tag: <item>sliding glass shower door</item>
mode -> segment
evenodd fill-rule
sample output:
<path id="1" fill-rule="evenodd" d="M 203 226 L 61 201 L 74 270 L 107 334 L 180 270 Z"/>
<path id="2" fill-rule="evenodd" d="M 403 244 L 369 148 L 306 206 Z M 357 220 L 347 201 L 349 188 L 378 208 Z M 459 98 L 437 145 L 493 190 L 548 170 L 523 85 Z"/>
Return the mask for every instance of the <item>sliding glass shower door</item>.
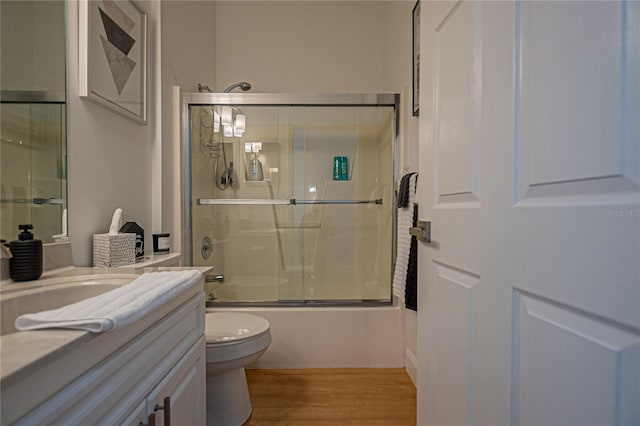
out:
<path id="1" fill-rule="evenodd" d="M 395 126 L 395 105 L 315 105 L 263 105 L 235 103 L 223 112 L 224 103 L 187 104 L 190 141 L 191 195 L 190 199 L 192 259 L 194 265 L 206 265 L 215 267 L 206 291 L 218 302 L 243 303 L 334 303 L 391 302 L 393 232 L 394 228 L 393 161 Z M 223 121 L 237 124 L 240 115 L 244 130 L 226 129 Z"/>

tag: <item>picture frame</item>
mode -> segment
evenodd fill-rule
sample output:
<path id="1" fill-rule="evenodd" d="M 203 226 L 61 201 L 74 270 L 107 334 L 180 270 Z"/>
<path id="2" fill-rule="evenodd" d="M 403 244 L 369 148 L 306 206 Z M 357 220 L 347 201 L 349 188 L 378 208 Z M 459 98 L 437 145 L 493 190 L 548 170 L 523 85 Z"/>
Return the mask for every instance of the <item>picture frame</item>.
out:
<path id="1" fill-rule="evenodd" d="M 412 86 L 413 90 L 412 99 L 412 115 L 418 117 L 419 113 L 420 77 L 420 0 L 418 0 L 414 6 L 412 12 Z"/>
<path id="2" fill-rule="evenodd" d="M 142 6 L 134 0 L 119 1 L 111 0 L 80 0 L 78 4 L 79 10 L 79 96 L 87 98 L 141 124 L 147 124 L 147 39 L 148 15 Z"/>

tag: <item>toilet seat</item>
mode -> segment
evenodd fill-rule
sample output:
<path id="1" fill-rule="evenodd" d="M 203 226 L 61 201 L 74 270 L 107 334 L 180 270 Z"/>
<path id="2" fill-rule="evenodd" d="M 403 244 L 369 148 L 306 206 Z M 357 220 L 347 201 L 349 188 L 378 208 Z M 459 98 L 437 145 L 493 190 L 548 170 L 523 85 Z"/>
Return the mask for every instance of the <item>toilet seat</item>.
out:
<path id="1" fill-rule="evenodd" d="M 240 343 L 255 339 L 269 331 L 269 322 L 263 318 L 258 316 L 244 313 L 224 312 L 220 313 L 207 313 L 205 317 L 205 337 L 207 346 L 213 345 L 218 346 Z"/>
<path id="2" fill-rule="evenodd" d="M 263 352 L 267 349 L 271 342 L 271 336 L 268 321 L 263 318 L 249 314 L 229 312 L 207 313 L 205 318 L 206 362 L 211 363 L 233 362 L 239 364 L 244 363 L 247 358 Z M 208 369 L 213 370 L 213 366 L 209 364 Z"/>

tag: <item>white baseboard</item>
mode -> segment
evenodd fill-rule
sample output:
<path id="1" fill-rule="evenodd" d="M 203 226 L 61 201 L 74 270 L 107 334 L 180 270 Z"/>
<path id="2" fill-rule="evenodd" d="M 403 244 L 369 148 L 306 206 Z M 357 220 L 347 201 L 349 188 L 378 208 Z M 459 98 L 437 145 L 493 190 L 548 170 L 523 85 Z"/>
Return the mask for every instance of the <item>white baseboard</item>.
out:
<path id="1" fill-rule="evenodd" d="M 417 387 L 418 372 L 417 361 L 415 354 L 409 348 L 405 348 L 405 369 L 415 386 Z"/>

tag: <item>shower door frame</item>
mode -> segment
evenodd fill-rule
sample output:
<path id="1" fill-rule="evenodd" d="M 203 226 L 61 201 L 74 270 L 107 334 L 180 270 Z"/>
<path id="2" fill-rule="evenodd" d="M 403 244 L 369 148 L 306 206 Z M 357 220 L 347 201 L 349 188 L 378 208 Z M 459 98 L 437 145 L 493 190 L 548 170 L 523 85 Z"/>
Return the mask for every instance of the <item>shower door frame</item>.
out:
<path id="1" fill-rule="evenodd" d="M 392 184 L 396 183 L 396 140 L 399 136 L 400 116 L 400 94 L 329 94 L 269 93 L 215 93 L 188 92 L 182 93 L 180 111 L 180 179 L 182 227 L 180 231 L 180 237 L 183 259 L 187 260 L 189 265 L 193 264 L 193 237 L 192 208 L 193 203 L 191 177 L 190 106 L 216 105 L 245 106 L 334 106 L 339 107 L 382 106 L 393 107 L 394 130 L 392 141 Z M 236 307 L 251 306 L 275 307 L 282 306 L 387 306 L 393 304 L 392 282 L 395 267 L 397 222 L 395 189 L 392 197 L 392 246 L 390 263 L 391 269 L 389 280 L 390 301 L 370 300 L 311 300 L 289 301 L 245 302 L 239 301 L 207 302 L 207 306 L 232 306 Z"/>

